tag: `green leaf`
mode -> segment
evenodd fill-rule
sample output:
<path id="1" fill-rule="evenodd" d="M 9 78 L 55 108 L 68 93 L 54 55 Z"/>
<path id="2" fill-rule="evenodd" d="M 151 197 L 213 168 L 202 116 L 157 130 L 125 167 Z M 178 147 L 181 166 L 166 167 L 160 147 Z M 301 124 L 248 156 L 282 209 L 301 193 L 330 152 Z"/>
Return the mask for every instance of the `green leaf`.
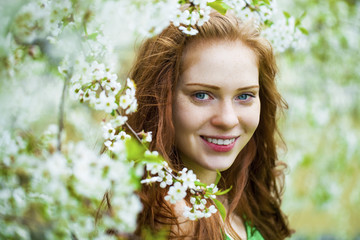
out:
<path id="1" fill-rule="evenodd" d="M 126 140 L 125 144 L 127 152 L 127 158 L 130 160 L 140 161 L 145 158 L 144 157 L 145 149 L 136 139 L 132 138 L 127 140 Z"/>
<path id="2" fill-rule="evenodd" d="M 205 187 L 206 189 L 207 185 L 198 181 L 193 182 L 195 183 L 195 186 L 198 186 Z"/>
<path id="3" fill-rule="evenodd" d="M 139 177 L 136 175 L 136 171 L 135 167 L 133 168 L 131 168 L 130 171 L 130 182 L 133 186 L 135 190 L 139 190 L 141 187 L 141 185 Z"/>
<path id="4" fill-rule="evenodd" d="M 219 200 L 215 199 L 213 199 L 214 202 L 217 208 L 220 213 L 223 220 L 225 221 L 226 215 L 226 210 L 224 206 Z"/>
<path id="5" fill-rule="evenodd" d="M 216 192 L 216 193 L 213 194 L 217 195 L 223 195 L 229 192 L 232 188 L 232 185 L 231 187 L 225 190 Z"/>
<path id="6" fill-rule="evenodd" d="M 87 36 L 87 39 L 93 40 L 97 40 L 96 39 L 99 34 L 100 33 L 94 32 L 96 33 L 93 33 Z"/>
<path id="7" fill-rule="evenodd" d="M 308 35 L 309 34 L 306 28 L 302 27 L 299 27 L 299 29 L 303 34 Z"/>
<path id="8" fill-rule="evenodd" d="M 264 0 L 264 4 L 265 3 L 268 5 L 270 5 L 270 1 L 268 0 Z"/>
<path id="9" fill-rule="evenodd" d="M 230 6 L 225 3 L 221 0 L 217 0 L 213 2 L 208 2 L 207 5 L 209 6 L 220 13 L 220 14 L 225 15 L 228 9 L 230 9 Z"/>
<path id="10" fill-rule="evenodd" d="M 283 13 L 287 20 L 288 19 L 292 16 L 288 13 L 289 12 L 283 11 L 283 12 Z"/>
<path id="11" fill-rule="evenodd" d="M 159 155 L 157 156 L 144 156 L 143 161 L 143 162 L 150 163 L 161 163 L 165 160 Z"/>
<path id="12" fill-rule="evenodd" d="M 215 181 L 215 185 L 217 185 L 219 182 L 221 178 L 221 174 L 220 171 L 216 170 L 217 172 L 217 176 Z"/>
<path id="13" fill-rule="evenodd" d="M 307 13 L 306 12 L 305 10 L 299 18 L 301 20 L 305 17 Z"/>

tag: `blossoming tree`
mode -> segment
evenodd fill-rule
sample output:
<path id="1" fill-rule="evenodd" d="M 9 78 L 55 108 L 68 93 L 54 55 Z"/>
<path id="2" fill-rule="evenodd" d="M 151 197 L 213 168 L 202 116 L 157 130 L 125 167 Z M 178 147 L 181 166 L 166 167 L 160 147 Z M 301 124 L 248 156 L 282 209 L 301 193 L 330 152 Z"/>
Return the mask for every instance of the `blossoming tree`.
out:
<path id="1" fill-rule="evenodd" d="M 118 79 L 122 64 L 120 55 L 125 45 L 133 42 L 133 36 L 149 37 L 160 32 L 171 23 L 177 26 L 184 34 L 195 35 L 194 25 L 201 25 L 210 19 L 209 13 L 212 9 L 224 14 L 228 11 L 232 11 L 241 18 L 254 18 L 259 27 L 279 52 L 296 47 L 305 29 L 301 27 L 301 19 L 296 19 L 285 12 L 278 12 L 275 2 L 267 0 L 160 0 L 155 1 L 105 0 L 47 0 L 23 1 L 19 0 L 0 4 L 1 31 L 0 40 L 1 87 L 0 94 L 3 105 L 0 132 L 0 238 L 13 239 L 62 239 L 71 237 L 75 239 L 102 239 L 107 237 L 106 229 L 116 229 L 125 239 L 136 227 L 136 218 L 142 207 L 138 197 L 133 193 L 143 184 L 152 183 L 168 189 L 166 200 L 173 204 L 184 198 L 190 192 L 191 207 L 184 208 L 184 215 L 192 220 L 210 216 L 218 210 L 224 216 L 224 209 L 215 196 L 227 193 L 226 189 L 218 189 L 215 183 L 209 186 L 200 182 L 192 171 L 185 168 L 179 172 L 174 172 L 158 154 L 147 149 L 147 144 L 152 141 L 151 132 L 135 133 L 127 123 L 127 116 L 136 110 L 135 85 L 131 79 Z M 105 193 L 107 198 L 111 198 L 113 212 L 107 212 L 95 226 L 95 216 Z M 142 180 L 145 165 L 148 177 Z M 207 201 L 214 204 L 206 208 Z"/>

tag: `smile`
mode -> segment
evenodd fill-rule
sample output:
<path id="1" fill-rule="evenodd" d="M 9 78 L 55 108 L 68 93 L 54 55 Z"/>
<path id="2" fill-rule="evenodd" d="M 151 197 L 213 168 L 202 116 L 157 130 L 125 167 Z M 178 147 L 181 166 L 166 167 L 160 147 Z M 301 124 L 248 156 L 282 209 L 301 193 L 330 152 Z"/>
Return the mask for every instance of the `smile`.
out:
<path id="1" fill-rule="evenodd" d="M 216 152 L 228 152 L 232 150 L 235 145 L 236 141 L 238 138 L 239 137 L 225 138 L 218 138 L 201 136 L 201 138 L 206 145 L 212 150 Z"/>
<path id="2" fill-rule="evenodd" d="M 236 138 L 226 139 L 220 139 L 212 138 L 204 137 L 205 140 L 211 143 L 218 145 L 226 145 L 224 146 L 232 144 L 234 141 L 235 143 Z"/>

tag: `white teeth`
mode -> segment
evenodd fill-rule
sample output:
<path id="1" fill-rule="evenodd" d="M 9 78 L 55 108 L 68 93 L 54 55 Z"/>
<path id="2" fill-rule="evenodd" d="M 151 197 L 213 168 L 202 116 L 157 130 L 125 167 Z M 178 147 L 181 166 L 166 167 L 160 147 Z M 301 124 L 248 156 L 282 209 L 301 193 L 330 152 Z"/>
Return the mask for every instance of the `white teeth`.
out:
<path id="1" fill-rule="evenodd" d="M 236 139 L 236 138 L 229 139 L 223 140 L 225 139 L 219 139 L 204 137 L 206 141 L 219 145 L 228 145 L 233 143 Z"/>

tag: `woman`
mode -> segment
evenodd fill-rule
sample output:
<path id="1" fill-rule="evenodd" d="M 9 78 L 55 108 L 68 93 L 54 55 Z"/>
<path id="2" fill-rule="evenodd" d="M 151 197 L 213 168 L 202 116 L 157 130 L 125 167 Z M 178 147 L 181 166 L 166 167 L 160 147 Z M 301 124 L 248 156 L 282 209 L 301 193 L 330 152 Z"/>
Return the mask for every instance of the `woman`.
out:
<path id="1" fill-rule="evenodd" d="M 189 200 L 173 205 L 165 200 L 166 191 L 155 184 L 149 186 L 145 185 L 139 194 L 145 208 L 138 218 L 139 228 L 136 233 L 141 236 L 141 229 L 150 229 L 154 231 L 165 229 L 170 231 L 169 238 L 202 239 L 283 239 L 291 235 L 286 218 L 280 209 L 282 184 L 283 169 L 278 161 L 276 140 L 279 135 L 276 120 L 278 112 L 286 106 L 275 86 L 276 64 L 270 44 L 262 38 L 251 23 L 242 23 L 234 17 L 212 13 L 210 20 L 201 27 L 196 27 L 199 32 L 196 36 L 187 36 L 175 27 L 170 26 L 157 36 L 146 41 L 142 45 L 130 75 L 137 85 L 138 112 L 130 116 L 129 123 L 136 131 L 152 131 L 154 136 L 150 148 L 159 152 L 166 160 L 172 168 L 179 171 L 184 167 L 191 168 L 202 182 L 209 184 L 215 182 L 216 170 L 222 171 L 222 179 L 218 186 L 223 189 L 233 187 L 229 193 L 218 198 L 227 209 L 227 216 L 224 222 L 219 214 L 195 221 L 186 220 L 182 215 L 182 208 Z"/>

